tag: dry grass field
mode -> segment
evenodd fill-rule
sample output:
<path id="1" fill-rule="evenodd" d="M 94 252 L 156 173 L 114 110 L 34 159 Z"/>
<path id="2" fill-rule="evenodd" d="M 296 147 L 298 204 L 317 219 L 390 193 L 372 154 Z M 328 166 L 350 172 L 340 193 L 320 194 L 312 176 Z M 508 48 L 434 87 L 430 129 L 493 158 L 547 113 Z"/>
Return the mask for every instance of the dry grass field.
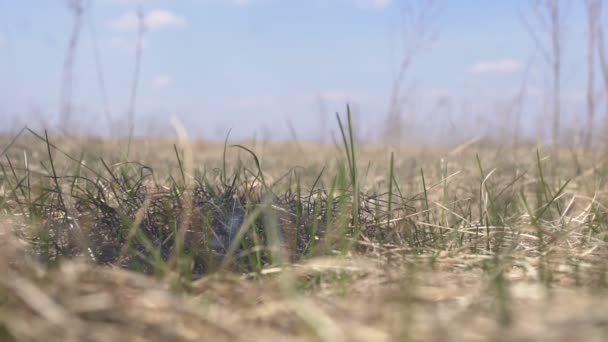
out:
<path id="1" fill-rule="evenodd" d="M 355 143 L 347 124 L 336 144 L 242 142 L 215 144 L 182 139 L 117 141 L 56 137 L 26 130 L 18 138 L 5 137 L 0 140 L 0 340 L 7 341 L 341 341 L 604 341 L 608 333 L 608 227 L 607 158 L 603 150 L 556 149 L 522 144 L 518 150 L 480 138 L 458 146 L 369 146 Z"/>

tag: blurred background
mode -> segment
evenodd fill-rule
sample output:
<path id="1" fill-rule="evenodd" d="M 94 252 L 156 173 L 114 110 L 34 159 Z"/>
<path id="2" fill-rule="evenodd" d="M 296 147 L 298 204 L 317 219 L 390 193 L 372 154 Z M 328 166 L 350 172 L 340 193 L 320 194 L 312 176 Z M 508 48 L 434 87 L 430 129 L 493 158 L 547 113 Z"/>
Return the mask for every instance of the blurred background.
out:
<path id="1" fill-rule="evenodd" d="M 113 138 L 175 136 L 174 121 L 182 122 L 191 137 L 221 142 L 231 128 L 232 139 L 292 140 L 329 142 L 337 133 L 335 113 L 345 114 L 347 102 L 351 107 L 359 140 L 363 142 L 401 144 L 449 144 L 484 136 L 515 143 L 522 141 L 590 145 L 607 143 L 604 132 L 608 125 L 608 44 L 603 37 L 608 24 L 603 0 L 517 0 L 504 1 L 460 0 L 0 0 L 0 129 L 5 135 L 27 126 L 37 130 L 47 129 L 56 134 L 91 135 Z"/>

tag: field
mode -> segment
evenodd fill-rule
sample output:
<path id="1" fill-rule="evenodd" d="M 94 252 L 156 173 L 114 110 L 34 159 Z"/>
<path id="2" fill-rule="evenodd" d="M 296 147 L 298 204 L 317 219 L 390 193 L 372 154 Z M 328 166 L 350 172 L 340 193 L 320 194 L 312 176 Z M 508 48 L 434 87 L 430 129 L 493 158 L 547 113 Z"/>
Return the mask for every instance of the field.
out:
<path id="1" fill-rule="evenodd" d="M 371 146 L 355 142 L 349 119 L 343 120 L 335 144 L 244 142 L 209 143 L 185 138 L 124 141 L 61 137 L 25 130 L 20 136 L 0 138 L 0 341 L 256 341 L 292 340 L 311 341 L 603 341 L 608 334 L 608 262 L 607 155 L 602 149 L 554 148 L 522 143 L 517 148 L 479 138 L 456 146 Z"/>

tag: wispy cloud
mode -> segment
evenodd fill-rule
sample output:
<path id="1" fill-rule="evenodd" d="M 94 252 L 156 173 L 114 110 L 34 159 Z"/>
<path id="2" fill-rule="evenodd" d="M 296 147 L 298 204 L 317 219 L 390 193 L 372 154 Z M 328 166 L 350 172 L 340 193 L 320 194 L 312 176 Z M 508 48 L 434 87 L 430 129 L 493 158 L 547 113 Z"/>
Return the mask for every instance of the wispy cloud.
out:
<path id="1" fill-rule="evenodd" d="M 386 8 L 391 4 L 392 0 L 354 0 L 354 4 L 359 8 L 364 9 L 382 9 Z"/>
<path id="2" fill-rule="evenodd" d="M 162 1 L 158 0 L 105 0 L 105 2 L 116 5 L 124 6 L 128 6 L 143 5 L 150 4 L 156 2 L 169 2 L 172 0 L 166 0 Z M 245 6 L 258 2 L 258 0 L 198 0 L 201 2 L 205 1 L 206 2 L 210 2 L 223 3 L 234 6 L 238 7 Z"/>
<path id="3" fill-rule="evenodd" d="M 512 73 L 520 71 L 522 69 L 522 65 L 519 61 L 512 59 L 499 59 L 501 60 L 487 61 L 481 61 L 474 64 L 469 68 L 469 72 L 473 74 L 478 74 L 501 73 Z"/>
<path id="4" fill-rule="evenodd" d="M 144 14 L 143 22 L 147 30 L 158 31 L 168 29 L 172 29 L 184 27 L 186 24 L 186 20 L 182 17 L 170 11 L 161 9 L 155 9 Z M 110 28 L 116 31 L 133 31 L 137 29 L 139 22 L 138 15 L 134 12 L 129 12 L 109 22 Z"/>
<path id="5" fill-rule="evenodd" d="M 224 0 L 224 2 L 229 3 L 227 4 L 232 5 L 238 7 L 244 7 L 250 5 L 255 1 L 253 0 Z"/>
<path id="6" fill-rule="evenodd" d="M 166 88 L 172 85 L 173 83 L 173 79 L 170 75 L 166 74 L 159 74 L 153 79 L 152 83 L 155 88 Z"/>
<path id="7" fill-rule="evenodd" d="M 127 6 L 142 5 L 146 5 L 155 2 L 160 2 L 159 1 L 152 0 L 105 0 L 105 2 L 107 2 L 111 4 Z M 164 2 L 168 2 L 170 0 L 165 0 Z M 161 2 L 162 2 L 164 1 L 160 1 Z"/>

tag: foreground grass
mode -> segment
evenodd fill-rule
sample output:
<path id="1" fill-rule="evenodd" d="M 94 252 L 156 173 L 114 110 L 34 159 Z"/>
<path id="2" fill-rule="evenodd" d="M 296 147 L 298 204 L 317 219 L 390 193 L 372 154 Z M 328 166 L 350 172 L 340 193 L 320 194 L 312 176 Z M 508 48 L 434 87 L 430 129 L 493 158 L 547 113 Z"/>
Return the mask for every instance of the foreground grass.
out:
<path id="1" fill-rule="evenodd" d="M 210 145 L 187 142 L 135 141 L 127 157 L 117 142 L 54 141 L 44 134 L 28 132 L 14 141 L 7 140 L 0 165 L 0 208 L 2 215 L 0 238 L 0 340 L 199 340 L 207 336 L 219 340 L 470 340 L 601 340 L 608 332 L 606 258 L 607 254 L 606 161 L 597 151 L 560 150 L 547 153 L 537 146 L 514 151 L 481 140 L 451 148 L 388 148 L 356 145 L 348 121 L 341 124 L 343 136 L 339 145 L 269 144 Z"/>

